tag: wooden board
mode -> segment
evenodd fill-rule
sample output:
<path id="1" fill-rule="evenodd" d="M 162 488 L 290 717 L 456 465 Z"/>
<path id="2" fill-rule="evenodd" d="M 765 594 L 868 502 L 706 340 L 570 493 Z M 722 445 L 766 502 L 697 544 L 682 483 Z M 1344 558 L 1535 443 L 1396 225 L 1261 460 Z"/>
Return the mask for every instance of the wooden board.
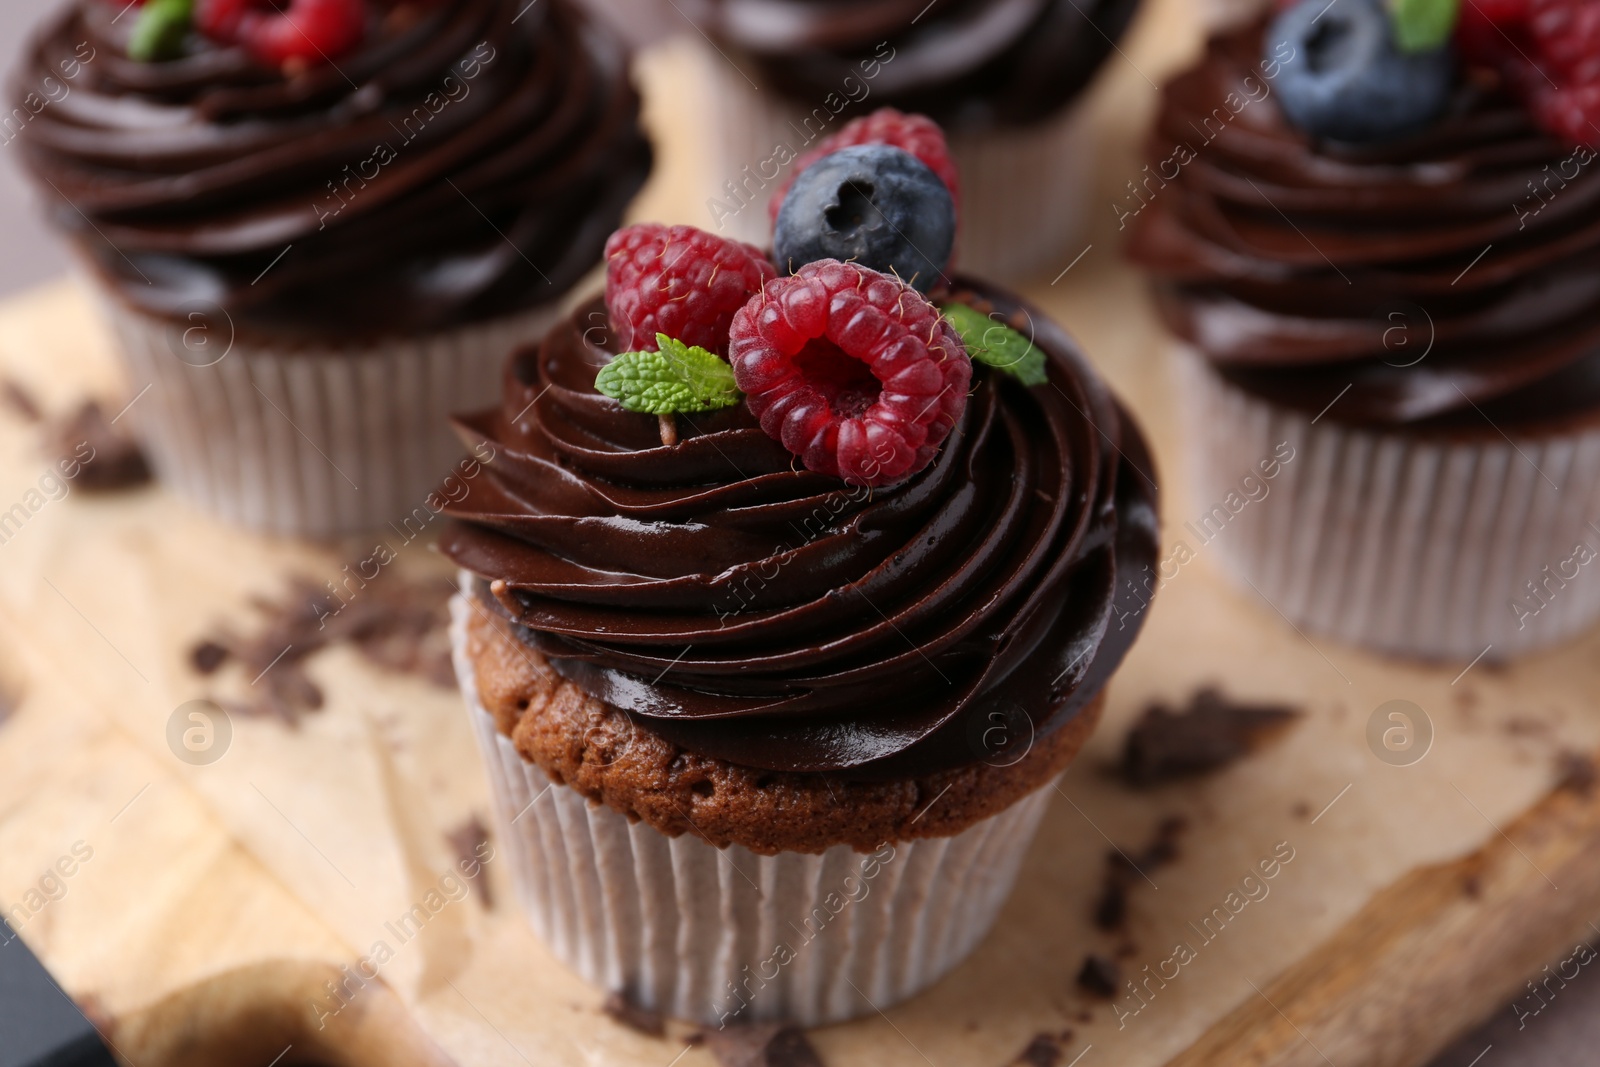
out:
<path id="1" fill-rule="evenodd" d="M 1189 499 L 1161 339 L 1139 280 L 1120 260 L 1114 203 L 1137 172 L 1135 132 L 1147 126 L 1156 83 L 1192 45 L 1182 0 L 1158 0 L 1093 95 L 1104 151 L 1090 232 L 1030 294 L 1071 328 L 1152 433 L 1161 465 L 1168 545 L 1186 539 L 1199 556 L 1161 590 L 1146 632 L 1112 688 L 1107 723 L 1066 778 L 999 926 L 969 962 L 916 1001 L 812 1036 L 827 1063 L 1001 1067 L 1039 1034 L 1062 1035 L 1063 1062 L 1129 1064 L 1415 1066 L 1476 1018 L 1509 1005 L 1527 975 L 1567 952 L 1600 910 L 1600 799 L 1558 786 L 1562 754 L 1600 749 L 1600 639 L 1592 636 L 1509 670 L 1417 668 L 1298 634 L 1254 594 L 1226 586 L 1184 524 L 1208 503 Z M 258 1028 L 352 1065 L 371 1062 L 373 1034 L 391 1035 L 385 1062 L 699 1067 L 713 1061 L 677 1023 L 659 1040 L 614 1025 L 600 1011 L 601 996 L 556 965 L 510 907 L 502 864 L 488 863 L 499 906 L 449 899 L 415 937 L 398 938 L 393 922 L 441 888 L 455 861 L 445 833 L 486 808 L 484 783 L 457 698 L 417 679 L 377 670 L 346 647 L 319 654 L 309 668 L 327 703 L 298 726 L 235 716 L 227 755 L 207 767 L 187 764 L 168 745 L 169 720 L 190 699 L 249 697 L 251 678 L 198 676 L 187 651 L 220 622 L 249 630 L 252 595 L 278 595 L 292 574 L 332 581 L 372 540 L 329 549 L 274 542 L 221 527 L 157 488 L 119 497 L 47 499 L 0 548 L 0 686 L 23 700 L 0 734 L 0 908 L 27 900 L 50 866 L 80 841 L 94 850 L 57 899 L 30 913 L 19 931 L 78 997 L 91 999 L 137 1067 L 186 1064 L 170 1039 L 174 1018 Z M 1243 699 L 1288 703 L 1306 713 L 1280 740 L 1223 773 L 1187 784 L 1134 792 L 1109 773 L 1126 730 L 1150 701 L 1181 703 L 1207 683 Z M 130 396 L 78 291 L 62 283 L 0 308 L 0 367 L 59 412 L 86 393 Z M 696 220 L 693 131 L 673 106 L 674 45 L 649 59 L 656 122 L 679 133 L 640 215 Z M 1107 935 L 1090 922 L 1112 844 L 1132 854 L 1172 815 L 1188 820 L 1179 859 L 1133 887 L 1128 932 Z M 1380 761 L 1367 739 L 1369 717 L 1390 700 L 1412 701 L 1432 724 L 1431 750 L 1410 767 Z M 0 512 L 25 499 L 47 469 L 32 427 L 0 413 Z M 1116 956 L 1141 991 L 1106 1003 L 1074 983 L 1088 953 Z M 348 1012 L 332 1013 L 328 968 L 388 955 Z M 394 576 L 445 572 L 421 542 L 397 547 Z M 1257 900 L 1228 911 L 1229 895 L 1267 859 L 1292 855 L 1271 880 L 1244 886 Z M 238 1010 L 256 1002 L 275 1006 L 267 1017 Z"/>

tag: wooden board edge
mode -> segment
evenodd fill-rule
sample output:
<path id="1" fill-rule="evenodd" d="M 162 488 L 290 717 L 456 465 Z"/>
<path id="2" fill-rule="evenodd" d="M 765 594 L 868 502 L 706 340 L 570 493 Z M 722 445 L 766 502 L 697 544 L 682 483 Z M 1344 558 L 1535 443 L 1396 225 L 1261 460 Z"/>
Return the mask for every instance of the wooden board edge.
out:
<path id="1" fill-rule="evenodd" d="M 1414 1067 L 1423 1064 L 1498 1009 L 1541 1006 L 1528 980 L 1536 976 L 1546 997 L 1565 983 L 1553 961 L 1566 956 L 1575 966 L 1578 947 L 1600 936 L 1594 923 L 1600 904 L 1600 793 L 1585 766 L 1509 825 L 1496 828 L 1488 844 L 1462 859 L 1417 869 L 1379 893 L 1332 937 L 1245 1000 L 1166 1067 L 1324 1067 L 1354 1063 L 1369 1067 Z"/>

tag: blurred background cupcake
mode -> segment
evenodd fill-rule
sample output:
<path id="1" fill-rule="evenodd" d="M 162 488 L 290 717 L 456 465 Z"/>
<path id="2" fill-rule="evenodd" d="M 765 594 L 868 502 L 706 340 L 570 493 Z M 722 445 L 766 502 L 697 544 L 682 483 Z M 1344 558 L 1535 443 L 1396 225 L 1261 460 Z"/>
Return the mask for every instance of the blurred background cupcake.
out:
<path id="1" fill-rule="evenodd" d="M 1469 4 L 1457 29 L 1454 5 L 1387 9 L 1375 0 L 1310 0 L 1212 39 L 1200 61 L 1166 87 L 1141 187 L 1122 205 L 1135 259 L 1155 275 L 1160 310 L 1177 339 L 1191 412 L 1201 532 L 1230 570 L 1299 627 L 1393 653 L 1441 659 L 1503 658 L 1561 640 L 1593 624 L 1600 609 L 1600 274 L 1600 182 L 1591 148 L 1594 87 L 1586 82 L 1592 49 L 1570 46 L 1572 32 L 1509 3 L 1499 25 Z"/>
<path id="2" fill-rule="evenodd" d="M 963 226 L 957 259 L 965 270 L 1013 281 L 1053 264 L 1079 231 L 1094 169 L 1094 148 L 1080 99 L 1136 13 L 1138 0 L 870 0 L 701 0 L 689 10 L 712 43 L 701 50 L 710 151 L 704 170 L 710 230 L 761 244 L 768 234 L 767 201 L 793 176 L 795 159 L 814 151 L 851 119 L 883 106 L 929 116 L 944 127 L 963 182 Z"/>
<path id="3" fill-rule="evenodd" d="M 457 673 L 489 771 L 498 825 L 524 909 L 554 954 L 591 981 L 646 1007 L 712 1025 L 780 1019 L 810 1027 L 873 1013 L 926 988 L 978 946 L 1007 898 L 1056 780 L 1098 722 L 1105 688 L 1142 626 L 1159 536 L 1149 453 L 1141 432 L 1061 329 L 1003 290 L 942 272 L 955 226 L 953 200 L 934 170 L 900 148 L 867 144 L 817 162 L 790 191 L 773 242 L 797 262 L 782 276 L 758 249 L 685 226 L 631 226 L 609 245 L 607 292 L 512 360 L 501 405 L 459 420 L 466 441 L 494 455 L 440 542 L 464 573 L 453 628 Z M 876 211 L 837 211 L 865 191 Z"/>
<path id="4" fill-rule="evenodd" d="M 462 453 L 448 428 L 447 413 L 493 400 L 505 352 L 544 333 L 568 289 L 591 268 L 651 165 L 622 46 L 566 1 L 463 0 L 449 4 L 336 0 L 151 0 L 143 5 L 77 0 L 43 26 L 13 80 L 13 104 L 34 113 L 19 147 L 52 220 L 71 237 L 120 342 L 136 403 L 130 412 L 161 475 L 183 494 L 226 519 L 262 530 L 327 537 L 377 527 L 417 508 Z"/>

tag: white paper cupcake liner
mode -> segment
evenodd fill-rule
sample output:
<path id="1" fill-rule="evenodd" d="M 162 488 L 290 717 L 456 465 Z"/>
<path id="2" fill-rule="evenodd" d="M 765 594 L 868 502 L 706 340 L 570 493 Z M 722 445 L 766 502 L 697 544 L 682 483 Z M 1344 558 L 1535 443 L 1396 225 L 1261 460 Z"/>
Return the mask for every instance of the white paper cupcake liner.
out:
<path id="1" fill-rule="evenodd" d="M 1094 145 L 1085 108 L 1076 103 L 1048 121 L 1022 129 L 950 134 L 948 142 L 962 182 L 960 231 L 956 256 L 959 271 L 1004 281 L 1019 281 L 1042 271 L 1061 270 L 1082 250 L 1086 199 L 1093 187 Z M 698 51 L 708 103 L 706 168 L 702 182 L 707 200 L 703 228 L 768 249 L 772 243 L 768 204 L 774 191 L 793 174 L 792 164 L 774 173 L 775 165 L 763 167 L 781 144 L 802 155 L 855 117 L 871 113 L 878 105 L 870 92 L 839 115 L 831 114 L 827 100 L 817 99 L 814 113 L 773 91 L 756 91 L 732 62 L 708 46 Z M 720 202 L 731 214 L 711 210 L 713 201 Z M 841 90 L 832 106 L 846 99 Z"/>
<path id="2" fill-rule="evenodd" d="M 552 306 L 440 333 L 401 337 L 363 347 L 273 347 L 234 337 L 225 315 L 196 313 L 188 326 L 135 311 L 107 293 L 101 301 L 129 369 L 131 393 L 140 395 L 128 414 L 159 476 L 183 496 L 224 520 L 263 532 L 328 539 L 372 530 L 415 513 L 466 452 L 449 427 L 449 415 L 495 404 L 500 394 L 502 368 L 513 347 L 538 340 L 560 315 Z"/>
<path id="3" fill-rule="evenodd" d="M 471 663 L 465 653 L 465 621 L 472 607 L 459 595 L 451 604 L 456 671 L 489 774 L 497 832 L 521 904 L 535 931 L 557 958 L 597 988 L 624 992 L 635 1004 L 706 1026 L 780 1020 L 811 1028 L 871 1014 L 926 989 L 966 957 L 989 930 L 1008 896 L 1049 799 L 1049 786 L 956 836 L 893 843 L 867 856 L 841 844 L 819 855 L 795 853 L 761 856 L 737 845 L 719 849 L 694 836 L 669 837 L 551 781 L 540 768 L 524 759 L 479 702 Z"/>
<path id="4" fill-rule="evenodd" d="M 1377 431 L 1279 409 L 1227 384 L 1188 346 L 1179 346 L 1176 366 L 1190 405 L 1196 517 L 1177 532 L 1196 554 L 1210 554 L 1303 630 L 1394 654 L 1433 660 L 1503 660 L 1573 637 L 1600 618 L 1600 428 L 1507 438 L 1495 432 L 1468 439 Z M 1260 463 L 1272 460 L 1282 444 L 1294 450 L 1276 478 L 1264 480 Z"/>

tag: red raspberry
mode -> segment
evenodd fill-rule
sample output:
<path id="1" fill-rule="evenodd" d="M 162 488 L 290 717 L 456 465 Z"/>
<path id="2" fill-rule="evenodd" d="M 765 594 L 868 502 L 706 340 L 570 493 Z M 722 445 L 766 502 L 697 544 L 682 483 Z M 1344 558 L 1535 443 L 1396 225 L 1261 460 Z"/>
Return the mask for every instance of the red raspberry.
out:
<path id="1" fill-rule="evenodd" d="M 1550 69 L 1556 83 L 1564 88 L 1592 84 L 1600 72 L 1600 4 L 1590 0 L 1526 0 L 1528 9 L 1526 24 L 1534 43 L 1533 59 Z"/>
<path id="2" fill-rule="evenodd" d="M 728 350 L 729 328 L 736 312 L 777 273 L 759 249 L 685 225 L 667 226 L 652 223 L 629 226 L 613 234 L 607 244 L 606 302 L 617 351 L 656 351 L 658 333 L 723 356 Z"/>
<path id="3" fill-rule="evenodd" d="M 765 431 L 802 459 L 807 468 L 857 485 L 878 486 L 895 483 L 926 467 L 964 411 L 973 367 L 955 329 L 923 295 L 889 275 L 829 259 L 806 264 L 794 276 L 773 280 L 734 317 L 729 357 L 737 383 Z"/>
<path id="4" fill-rule="evenodd" d="M 958 171 L 950 155 L 945 137 L 939 125 L 926 116 L 904 113 L 892 108 L 882 108 L 868 115 L 853 120 L 796 160 L 789 176 L 778 189 L 769 205 L 771 221 L 775 224 L 781 205 L 795 179 L 812 163 L 843 148 L 867 144 L 884 144 L 907 151 L 933 170 L 949 189 L 959 218 L 960 186 Z"/>
<path id="5" fill-rule="evenodd" d="M 364 0 L 229 0 L 200 0 L 195 13 L 196 28 L 214 41 L 243 46 L 257 61 L 269 66 L 280 66 L 292 60 L 312 62 L 332 61 L 356 47 L 365 35 L 367 11 Z"/>

